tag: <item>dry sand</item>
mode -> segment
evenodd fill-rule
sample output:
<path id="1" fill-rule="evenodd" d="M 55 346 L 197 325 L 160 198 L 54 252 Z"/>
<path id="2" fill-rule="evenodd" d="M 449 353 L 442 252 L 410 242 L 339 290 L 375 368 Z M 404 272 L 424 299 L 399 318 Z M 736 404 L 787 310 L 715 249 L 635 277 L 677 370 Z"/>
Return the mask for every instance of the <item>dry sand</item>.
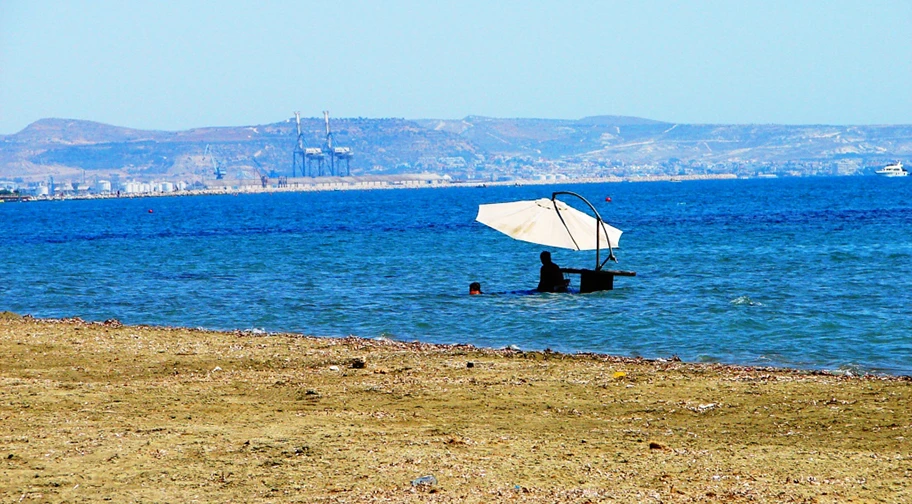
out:
<path id="1" fill-rule="evenodd" d="M 570 355 L 380 341 L 129 326 L 68 320 L 38 320 L 6 313 L 0 319 L 0 501 L 19 502 L 687 502 L 912 502 L 912 382 L 902 377 L 849 377 L 807 372 L 624 359 L 598 355 Z M 413 486 L 411 481 L 429 474 L 437 483 Z"/>

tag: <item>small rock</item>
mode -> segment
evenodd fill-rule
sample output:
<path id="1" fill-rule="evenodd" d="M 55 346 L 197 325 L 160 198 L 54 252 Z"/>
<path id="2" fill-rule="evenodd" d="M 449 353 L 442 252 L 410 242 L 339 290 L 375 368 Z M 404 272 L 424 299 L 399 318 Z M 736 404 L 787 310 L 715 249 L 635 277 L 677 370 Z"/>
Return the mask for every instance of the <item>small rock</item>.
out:
<path id="1" fill-rule="evenodd" d="M 415 479 L 411 481 L 411 485 L 416 487 L 423 486 L 432 486 L 437 484 L 437 479 L 432 475 L 427 475 Z"/>
<path id="2" fill-rule="evenodd" d="M 362 369 L 366 367 L 366 363 L 364 359 L 359 357 L 360 358 L 354 358 L 351 363 L 351 367 L 355 369 Z"/>
<path id="3" fill-rule="evenodd" d="M 474 362 L 470 361 L 466 364 L 467 369 L 468 368 L 474 368 Z"/>
<path id="4" fill-rule="evenodd" d="M 340 369 L 339 367 L 335 365 L 331 365 L 329 368 L 329 370 L 334 371 L 339 371 Z"/>

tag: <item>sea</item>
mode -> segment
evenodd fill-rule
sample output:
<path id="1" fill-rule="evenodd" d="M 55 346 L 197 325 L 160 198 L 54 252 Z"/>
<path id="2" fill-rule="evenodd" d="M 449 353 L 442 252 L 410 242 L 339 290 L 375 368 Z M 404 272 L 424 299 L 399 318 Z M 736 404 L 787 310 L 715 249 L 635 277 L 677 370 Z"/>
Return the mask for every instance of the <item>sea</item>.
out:
<path id="1" fill-rule="evenodd" d="M 85 320 L 273 333 L 286 332 L 329 337 L 350 336 L 570 353 L 591 352 L 631 357 L 821 370 L 850 374 L 912 375 L 912 180 L 861 176 L 634 183 L 606 183 L 278 193 L 0 203 L 0 310 L 46 318 L 80 317 Z M 553 191 L 573 191 L 588 199 L 607 222 L 623 231 L 613 268 L 637 272 L 635 277 L 616 277 L 615 290 L 584 294 L 536 294 L 541 246 L 512 239 L 475 221 L 479 204 L 551 197 Z M 549 249 L 562 268 L 594 268 L 595 252 Z M 484 295 L 468 296 L 468 285 L 480 281 Z M 562 199 L 582 210 L 575 197 Z M 580 277 L 569 275 L 576 288 Z"/>

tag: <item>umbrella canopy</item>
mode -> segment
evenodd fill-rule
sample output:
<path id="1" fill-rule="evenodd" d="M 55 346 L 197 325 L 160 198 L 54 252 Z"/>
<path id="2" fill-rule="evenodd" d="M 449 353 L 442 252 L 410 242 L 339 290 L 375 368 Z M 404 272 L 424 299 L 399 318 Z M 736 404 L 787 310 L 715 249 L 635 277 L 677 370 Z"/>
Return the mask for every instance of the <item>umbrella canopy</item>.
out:
<path id="1" fill-rule="evenodd" d="M 480 205 L 476 220 L 515 239 L 547 246 L 578 250 L 594 250 L 604 247 L 617 247 L 622 231 L 607 224 L 556 199 L 541 198 L 536 200 L 532 200 Z"/>

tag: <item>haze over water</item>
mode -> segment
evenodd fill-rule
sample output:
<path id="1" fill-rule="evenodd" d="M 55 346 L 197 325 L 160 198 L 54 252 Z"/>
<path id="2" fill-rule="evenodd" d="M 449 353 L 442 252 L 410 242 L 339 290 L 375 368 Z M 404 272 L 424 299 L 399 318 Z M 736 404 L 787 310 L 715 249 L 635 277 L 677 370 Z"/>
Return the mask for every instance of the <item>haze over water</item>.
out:
<path id="1" fill-rule="evenodd" d="M 819 178 L 334 192 L 68 201 L 0 205 L 0 261 L 7 273 L 0 287 L 0 309 L 42 317 L 116 318 L 125 323 L 298 332 L 323 336 L 362 336 L 498 347 L 515 345 L 525 350 L 587 351 L 652 358 L 678 356 L 684 360 L 912 375 L 912 202 L 912 180 L 867 177 Z M 614 291 L 577 295 L 522 293 L 537 284 L 539 246 L 513 240 L 474 221 L 478 204 L 547 197 L 555 190 L 573 190 L 589 198 L 608 222 L 623 230 L 616 268 L 637 271 L 636 278 L 617 277 Z M 592 268 L 595 253 L 552 250 L 555 261 L 563 267 Z M 481 281 L 485 296 L 466 295 L 471 281 Z"/>

